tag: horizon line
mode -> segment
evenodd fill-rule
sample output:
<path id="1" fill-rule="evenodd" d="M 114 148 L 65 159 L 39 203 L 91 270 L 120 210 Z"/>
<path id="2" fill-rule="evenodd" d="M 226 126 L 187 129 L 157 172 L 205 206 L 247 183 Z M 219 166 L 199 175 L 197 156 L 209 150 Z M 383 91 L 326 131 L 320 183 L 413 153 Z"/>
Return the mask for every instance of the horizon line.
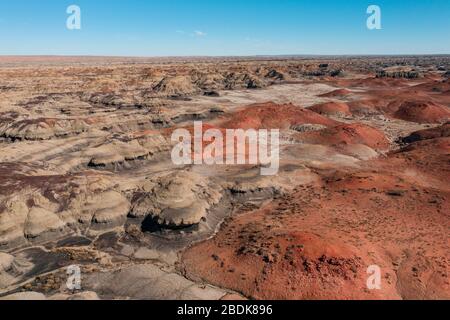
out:
<path id="1" fill-rule="evenodd" d="M 83 58 L 136 58 L 140 59 L 153 58 L 238 58 L 279 57 L 287 57 L 285 58 L 294 57 L 399 57 L 422 56 L 450 56 L 450 53 L 410 53 L 388 54 L 355 54 L 349 53 L 351 54 L 269 54 L 247 55 L 153 55 L 155 56 L 150 55 L 146 56 L 142 55 L 102 55 L 80 54 L 4 54 L 0 54 L 0 58 L 9 57 L 49 57 L 47 58 L 56 57 Z"/>

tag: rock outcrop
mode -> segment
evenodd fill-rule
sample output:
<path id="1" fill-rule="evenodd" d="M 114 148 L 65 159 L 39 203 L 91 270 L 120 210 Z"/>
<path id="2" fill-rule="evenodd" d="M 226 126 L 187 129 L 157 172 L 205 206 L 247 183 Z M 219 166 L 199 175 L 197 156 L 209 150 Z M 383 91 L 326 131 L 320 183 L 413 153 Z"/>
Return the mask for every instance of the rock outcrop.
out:
<path id="1" fill-rule="evenodd" d="M 153 185 L 148 192 L 138 192 L 135 197 L 132 209 L 130 215 L 134 217 L 148 217 L 162 227 L 175 228 L 185 227 L 198 224 L 206 215 L 209 209 L 220 200 L 221 196 L 220 189 L 212 183 L 203 178 L 195 173 L 183 171 L 176 171 L 149 181 L 150 185 Z"/>
<path id="2" fill-rule="evenodd" d="M 123 225 L 130 208 L 128 200 L 119 192 L 115 190 L 115 185 L 107 175 L 91 172 L 62 175 L 55 175 L 48 172 L 33 173 L 31 169 L 23 165 L 2 163 L 0 169 L 0 249 L 12 248 L 30 243 L 38 243 L 56 239 L 77 232 L 95 233 L 97 231 L 103 231 Z"/>

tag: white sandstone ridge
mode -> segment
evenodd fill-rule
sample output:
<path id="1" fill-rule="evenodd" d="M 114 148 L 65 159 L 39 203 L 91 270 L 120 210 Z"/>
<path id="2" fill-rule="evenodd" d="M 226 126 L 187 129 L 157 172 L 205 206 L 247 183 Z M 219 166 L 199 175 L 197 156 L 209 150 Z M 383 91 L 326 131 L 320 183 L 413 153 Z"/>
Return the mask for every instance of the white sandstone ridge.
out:
<path id="1" fill-rule="evenodd" d="M 91 124 L 91 119 L 79 119 L 57 118 L 28 118 L 26 119 L 18 119 L 15 121 L 0 121 L 0 135 L 9 138 L 27 140 L 47 140 L 55 137 L 68 136 L 78 134 L 87 131 Z"/>
<path id="2" fill-rule="evenodd" d="M 114 141 L 89 150 L 85 154 L 91 157 L 90 166 L 105 166 L 116 163 L 121 163 L 128 160 L 133 160 L 146 157 L 150 152 L 144 148 L 135 140 L 128 143 L 119 141 Z"/>
<path id="3" fill-rule="evenodd" d="M 185 171 L 175 171 L 150 180 L 144 187 L 142 191 L 136 193 L 134 204 L 131 211 L 130 216 L 143 218 L 149 217 L 162 227 L 185 227 L 195 225 L 201 222 L 206 216 L 209 209 L 220 201 L 221 197 L 220 187 L 197 174 Z"/>
<path id="4" fill-rule="evenodd" d="M 40 163 L 44 162 L 48 165 L 47 168 L 52 168 L 52 174 L 77 171 L 87 167 L 99 167 L 109 169 L 114 169 L 119 165 L 124 165 L 135 160 L 151 158 L 169 150 L 170 146 L 166 139 L 161 134 L 146 134 L 146 132 L 124 135 L 111 139 L 108 133 L 94 129 L 87 133 L 83 133 L 75 137 L 70 137 L 62 139 L 57 139 L 41 141 L 19 141 L 3 146 L 0 158 L 0 162 L 7 162 L 11 163 L 25 161 L 28 163 Z"/>
<path id="5" fill-rule="evenodd" d="M 144 136 L 130 137 L 124 137 L 123 140 L 117 139 L 104 143 L 97 147 L 92 148 L 80 153 L 78 159 L 83 159 L 83 161 L 92 167 L 109 167 L 118 164 L 122 164 L 126 162 L 141 159 L 145 159 L 169 149 L 168 141 L 160 134 L 148 135 L 142 135 Z"/>
<path id="6" fill-rule="evenodd" d="M 60 238 L 75 233 L 86 233 L 94 234 L 123 225 L 126 220 L 130 207 L 129 200 L 118 191 L 110 176 L 90 171 L 75 174 L 57 175 L 40 172 L 35 175 L 31 169 L 27 172 L 25 165 L 1 163 L 0 168 L 0 249 L 9 249 L 29 244 L 40 243 Z"/>

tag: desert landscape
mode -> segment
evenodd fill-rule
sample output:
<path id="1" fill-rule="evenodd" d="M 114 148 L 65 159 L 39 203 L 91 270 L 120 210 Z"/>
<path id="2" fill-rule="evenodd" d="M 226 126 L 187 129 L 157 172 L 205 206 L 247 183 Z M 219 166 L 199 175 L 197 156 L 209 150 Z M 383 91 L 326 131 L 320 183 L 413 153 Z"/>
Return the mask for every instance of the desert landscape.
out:
<path id="1" fill-rule="evenodd" d="M 156 58 L 0 56 L 0 299 L 80 300 L 113 299 L 228 300 L 232 299 L 305 300 L 330 299 L 371 300 L 450 299 L 450 55 L 429 56 L 283 56 L 192 58 Z M 276 176 L 260 175 L 260 165 L 175 165 L 171 159 L 171 134 L 178 128 L 192 129 L 196 120 L 215 129 L 280 129 L 280 166 Z M 368 267 L 376 265 L 382 270 L 380 289 L 367 288 Z M 81 288 L 71 289 L 67 287 L 68 268 L 75 265 L 81 268 Z"/>

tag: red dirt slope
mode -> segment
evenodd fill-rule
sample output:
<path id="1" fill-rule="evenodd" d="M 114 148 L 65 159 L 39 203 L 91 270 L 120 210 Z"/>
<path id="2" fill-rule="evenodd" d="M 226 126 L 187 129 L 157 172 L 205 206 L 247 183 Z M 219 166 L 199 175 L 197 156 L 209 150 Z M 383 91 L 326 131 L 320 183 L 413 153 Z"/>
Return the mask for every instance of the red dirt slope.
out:
<path id="1" fill-rule="evenodd" d="M 251 298 L 262 299 L 450 299 L 448 230 L 450 226 L 450 189 L 447 182 L 450 178 L 449 137 L 415 143 L 408 148 L 392 154 L 386 159 L 369 162 L 366 168 L 337 172 L 323 173 L 322 183 L 299 186 L 292 192 L 255 211 L 242 212 L 225 222 L 220 232 L 213 238 L 190 248 L 182 255 L 182 264 L 188 277 L 195 279 L 204 279 L 216 285 L 236 290 Z M 368 277 L 366 271 L 371 264 L 381 267 L 381 290 L 369 290 L 366 285 Z"/>
<path id="2" fill-rule="evenodd" d="M 296 137 L 303 142 L 326 145 L 355 144 L 363 144 L 374 149 L 383 150 L 387 149 L 390 145 L 389 141 L 382 132 L 377 129 L 371 127 L 363 124 L 353 123 L 355 124 L 344 124 L 314 132 L 300 133 Z"/>
<path id="3" fill-rule="evenodd" d="M 447 107 L 431 102 L 415 102 L 409 101 L 401 104 L 397 111 L 392 115 L 396 118 L 408 121 L 420 123 L 442 123 L 450 120 L 450 111 Z"/>
<path id="4" fill-rule="evenodd" d="M 316 113 L 310 110 L 299 107 L 292 104 L 285 104 L 281 105 L 270 102 L 266 103 L 251 105 L 242 110 L 232 114 L 230 119 L 229 119 L 220 125 L 224 128 L 235 129 L 239 128 L 246 129 L 289 129 L 292 125 L 303 124 L 318 124 L 328 126 L 332 126 L 337 124 L 337 122 Z"/>

